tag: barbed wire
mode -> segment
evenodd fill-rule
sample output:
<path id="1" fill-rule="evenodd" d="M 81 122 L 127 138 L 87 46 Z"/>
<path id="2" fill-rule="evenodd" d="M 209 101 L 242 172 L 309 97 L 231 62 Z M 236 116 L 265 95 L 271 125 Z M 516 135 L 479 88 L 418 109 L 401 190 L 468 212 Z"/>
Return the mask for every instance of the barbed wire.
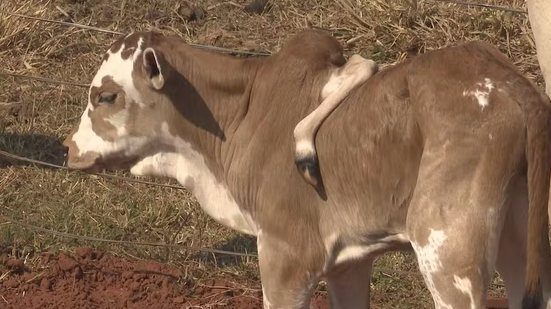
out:
<path id="1" fill-rule="evenodd" d="M 258 258 L 257 254 L 239 252 L 203 247 L 192 246 L 180 244 L 171 244 L 156 242 L 147 242 L 131 241 L 107 239 L 95 237 L 79 235 L 65 232 L 61 232 L 24 222 L 2 214 L 0 214 L 0 219 L 5 223 L 14 225 L 39 233 L 41 232 L 60 237 L 86 241 L 109 243 L 127 245 L 172 248 L 182 250 L 194 251 L 240 257 Z M 418 271 L 393 269 L 379 266 L 374 266 L 372 271 L 393 278 L 390 274 L 402 276 L 422 278 L 422 274 Z M 501 283 L 492 282 L 491 284 L 497 286 L 505 286 Z"/>
<path id="2" fill-rule="evenodd" d="M 72 22 L 68 22 L 49 19 L 11 12 L 6 12 L 8 15 L 28 19 L 35 20 L 43 22 L 52 23 L 73 27 L 110 34 L 119 35 L 124 35 L 124 32 L 115 31 L 87 25 Z M 191 46 L 199 48 L 218 52 L 222 53 L 243 55 L 252 56 L 269 56 L 272 54 L 268 52 L 247 51 L 221 47 L 201 44 L 195 43 L 185 43 Z"/>
<path id="3" fill-rule="evenodd" d="M 27 75 L 15 73 L 5 71 L 1 71 L 3 72 L 0 72 L 0 76 L 10 76 L 16 78 L 28 79 L 35 80 L 42 82 L 56 84 L 73 86 L 82 87 L 88 88 L 91 85 L 85 83 L 70 81 L 65 81 L 47 77 L 35 76 L 31 75 Z"/>
<path id="4" fill-rule="evenodd" d="M 15 225 L 28 230 L 50 234 L 55 236 L 80 240 L 109 243 L 128 245 L 143 246 L 158 247 L 173 248 L 181 250 L 198 251 L 208 253 L 228 255 L 233 256 L 258 258 L 257 254 L 244 253 L 204 247 L 200 247 L 180 244 L 171 244 L 155 242 L 145 242 L 131 241 L 108 239 L 72 234 L 73 233 L 62 232 L 42 227 L 24 222 L 2 214 L 0 214 L 0 219 L 7 223 Z"/>
<path id="5" fill-rule="evenodd" d="M 452 0 L 433 0 L 434 2 L 447 3 L 455 4 L 459 5 L 477 7 L 503 11 L 522 14 L 528 14 L 527 11 L 508 7 L 495 5 L 485 4 L 473 2 L 460 1 Z"/>
<path id="6" fill-rule="evenodd" d="M 125 33 L 107 29 L 71 22 L 61 21 L 38 17 L 12 12 L 4 12 L 11 16 L 28 19 L 57 24 L 110 34 L 118 35 L 122 35 Z M 66 81 L 47 77 L 19 74 L 11 72 L 3 71 L 0 75 L 7 76 L 11 76 L 17 78 L 35 80 L 47 83 L 67 85 L 81 87 L 89 87 L 89 84 L 72 81 Z M 451 0 L 431 0 L 436 3 L 447 3 L 466 6 L 471 6 L 510 12 L 523 14 L 527 14 L 526 10 L 515 9 L 509 7 L 471 2 Z M 268 56 L 272 54 L 267 52 L 246 51 L 228 48 L 207 45 L 192 43 L 186 43 L 195 47 L 224 53 L 257 56 Z"/>
<path id="7" fill-rule="evenodd" d="M 50 234 L 56 236 L 81 240 L 109 243 L 143 246 L 148 246 L 174 248 L 193 251 L 197 251 L 209 253 L 245 257 L 253 257 L 257 258 L 258 256 L 254 254 L 244 253 L 210 248 L 193 246 L 178 244 L 172 244 L 148 242 L 142 242 L 119 240 L 107 239 L 95 237 L 78 235 L 69 233 L 56 231 L 24 222 L 10 217 L 0 213 L 0 218 L 5 222 L 36 232 L 41 232 Z M 77 171 L 77 170 L 43 161 L 28 158 L 20 156 L 1 150 L 0 151 L 0 156 L 10 159 L 16 160 L 48 167 L 63 170 Z M 86 173 L 92 175 L 124 181 L 149 185 L 179 189 L 185 189 L 181 186 L 151 182 L 137 179 L 102 173 Z"/>
<path id="8" fill-rule="evenodd" d="M 57 169 L 78 172 L 110 179 L 119 180 L 127 182 L 138 183 L 148 185 L 177 189 L 183 190 L 186 189 L 182 186 L 163 183 L 160 183 L 133 178 L 115 175 L 104 173 L 96 173 L 83 171 L 69 168 L 70 167 L 55 164 L 39 160 L 33 159 L 28 158 L 10 153 L 0 149 L 0 157 L 4 157 L 10 159 L 34 164 Z"/>
<path id="9" fill-rule="evenodd" d="M 44 233 L 59 237 L 68 238 L 84 241 L 88 241 L 97 242 L 118 244 L 134 246 L 141 246 L 158 247 L 171 248 L 181 250 L 195 251 L 216 254 L 240 257 L 258 258 L 257 254 L 239 252 L 203 247 L 192 246 L 180 244 L 171 244 L 156 242 L 147 242 L 131 241 L 108 239 L 74 234 L 70 233 L 57 231 L 21 221 L 0 213 L 0 220 L 4 221 L 3 223 L 11 224 L 38 233 Z M 418 277 L 422 277 L 421 272 L 415 271 L 392 269 L 386 267 L 374 266 L 372 271 L 391 277 L 389 274 L 401 276 Z"/>
<path id="10" fill-rule="evenodd" d="M 145 242 L 118 240 L 79 235 L 70 233 L 57 231 L 21 221 L 0 213 L 0 219 L 6 223 L 10 224 L 38 233 L 46 233 L 55 236 L 80 240 L 87 241 L 139 246 L 161 247 L 192 251 L 196 251 L 208 253 L 219 254 L 242 257 L 249 257 L 258 258 L 258 255 L 254 254 L 238 252 L 202 247 L 189 246 L 181 244 L 172 244 L 153 242 Z M 1 150 L 0 151 L 0 157 L 4 157 L 10 159 L 34 164 L 62 170 L 81 172 L 81 171 L 43 161 L 28 158 L 20 156 Z M 184 189 L 184 187 L 180 186 L 146 181 L 114 175 L 102 173 L 85 173 L 87 174 L 129 182 L 138 183 L 155 186 L 166 187 L 180 189 Z M 380 267 L 374 267 L 372 271 L 378 272 L 384 275 L 392 274 L 402 276 L 409 276 L 418 277 L 422 275 L 417 272 L 408 271 L 384 268 Z"/>
<path id="11" fill-rule="evenodd" d="M 245 257 L 258 257 L 254 254 L 237 252 L 203 247 L 198 247 L 179 244 L 172 244 L 148 242 L 142 242 L 119 240 L 107 239 L 95 237 L 78 235 L 69 233 L 56 231 L 24 222 L 10 217 L 0 213 L 0 218 L 5 222 L 36 232 L 41 232 L 50 234 L 56 236 L 81 240 L 109 243 L 123 244 L 127 245 L 148 246 L 174 248 L 193 251 L 197 251 L 209 253 Z M 62 170 L 77 171 L 77 170 L 43 161 L 28 158 L 20 156 L 1 150 L 0 151 L 0 156 L 10 159 L 39 165 Z M 92 175 L 129 182 L 178 189 L 185 189 L 181 186 L 161 183 L 152 182 L 136 179 L 103 173 L 86 173 Z"/>

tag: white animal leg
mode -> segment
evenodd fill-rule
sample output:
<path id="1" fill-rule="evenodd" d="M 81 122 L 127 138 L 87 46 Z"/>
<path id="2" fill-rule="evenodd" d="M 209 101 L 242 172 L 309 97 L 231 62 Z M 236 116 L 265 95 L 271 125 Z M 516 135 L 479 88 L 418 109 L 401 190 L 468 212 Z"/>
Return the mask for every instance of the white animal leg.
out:
<path id="1" fill-rule="evenodd" d="M 538 61 L 546 84 L 546 93 L 551 99 L 551 31 L 550 27 L 551 23 L 551 6 L 547 0 L 527 0 L 528 15 L 536 45 Z"/>
<path id="2" fill-rule="evenodd" d="M 322 90 L 321 97 L 322 101 L 320 105 L 306 117 L 300 121 L 294 129 L 295 151 L 295 162 L 299 170 L 306 181 L 319 190 L 321 185 L 321 178 L 319 172 L 318 160 L 315 145 L 315 136 L 319 127 L 322 123 L 353 89 L 364 82 L 370 77 L 377 72 L 378 68 L 377 64 L 373 61 L 362 57 L 358 55 L 353 55 L 346 64 L 335 70 Z"/>

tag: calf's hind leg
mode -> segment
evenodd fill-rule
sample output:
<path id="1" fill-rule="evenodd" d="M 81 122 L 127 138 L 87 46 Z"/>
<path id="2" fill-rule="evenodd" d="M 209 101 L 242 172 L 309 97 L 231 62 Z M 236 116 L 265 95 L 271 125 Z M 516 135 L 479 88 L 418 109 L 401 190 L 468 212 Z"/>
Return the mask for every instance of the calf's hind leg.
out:
<path id="1" fill-rule="evenodd" d="M 484 146 L 467 148 L 461 140 L 457 143 L 447 141 L 445 147 L 437 143 L 429 144 L 431 148 L 425 151 L 421 160 L 418 180 L 408 212 L 407 223 L 407 230 L 426 284 L 432 295 L 436 308 L 455 309 L 485 308 L 487 287 L 494 271 L 504 213 L 505 195 L 503 191 L 512 175 L 516 164 L 511 164 L 521 157 L 522 153 L 513 151 L 505 144 L 494 144 L 509 148 L 507 153 L 499 146 L 492 150 L 493 144 L 484 150 Z"/>
<path id="2" fill-rule="evenodd" d="M 499 249 L 496 266 L 497 269 L 505 283 L 509 309 L 520 309 L 521 307 L 524 290 L 526 259 L 526 242 L 527 212 L 528 202 L 526 198 L 527 194 L 526 184 L 523 190 L 524 199 L 520 196 L 513 196 L 512 203 L 509 204 L 505 221 L 501 234 Z"/>
<path id="3" fill-rule="evenodd" d="M 377 72 L 378 68 L 377 64 L 373 61 L 362 57 L 358 55 L 353 55 L 346 64 L 335 70 L 322 90 L 321 97 L 322 101 L 318 107 L 298 123 L 294 129 L 295 151 L 295 161 L 296 165 L 304 179 L 318 190 L 318 192 L 323 192 L 318 160 L 317 153 L 315 147 L 315 136 L 321 124 L 352 90 Z"/>
<path id="4" fill-rule="evenodd" d="M 528 212 L 528 198 L 527 181 L 525 177 L 520 177 L 514 184 L 514 188 L 507 204 L 507 212 L 504 225 L 501 232 L 499 250 L 496 267 L 505 283 L 509 308 L 512 309 L 520 309 L 522 306 L 526 271 L 527 255 L 526 251 Z M 551 309 L 551 286 L 549 283 L 550 274 L 543 268 L 541 276 L 543 285 L 544 301 L 544 308 Z"/>

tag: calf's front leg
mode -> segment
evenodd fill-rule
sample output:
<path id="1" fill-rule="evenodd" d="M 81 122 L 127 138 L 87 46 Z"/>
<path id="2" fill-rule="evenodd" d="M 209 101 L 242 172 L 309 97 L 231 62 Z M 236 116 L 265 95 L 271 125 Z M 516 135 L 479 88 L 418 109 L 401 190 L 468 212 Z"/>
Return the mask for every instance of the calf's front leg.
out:
<path id="1" fill-rule="evenodd" d="M 302 255 L 299 248 L 279 239 L 272 237 L 260 232 L 257 239 L 257 243 L 263 296 L 264 309 L 294 309 L 309 308 L 310 300 L 312 294 L 319 280 L 319 276 L 315 266 L 307 256 Z"/>

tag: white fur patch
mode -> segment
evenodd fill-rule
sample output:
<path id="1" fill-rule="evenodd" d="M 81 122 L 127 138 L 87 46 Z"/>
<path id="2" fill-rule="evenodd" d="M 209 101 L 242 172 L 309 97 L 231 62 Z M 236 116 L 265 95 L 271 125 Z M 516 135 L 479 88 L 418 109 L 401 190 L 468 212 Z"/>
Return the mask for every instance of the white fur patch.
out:
<path id="1" fill-rule="evenodd" d="M 340 251 L 336 258 L 334 263 L 337 265 L 348 261 L 359 260 L 376 250 L 384 249 L 385 245 L 383 244 L 375 244 L 373 245 L 362 246 L 360 245 L 355 245 L 346 247 Z"/>
<path id="2" fill-rule="evenodd" d="M 108 51 L 108 57 L 101 65 L 92 82 L 89 93 L 89 101 L 87 107 L 82 115 L 78 130 L 75 133 L 72 138 L 79 150 L 79 156 L 83 155 L 88 152 L 96 152 L 103 156 L 122 151 L 126 154 L 133 154 L 135 150 L 141 148 L 145 143 L 145 139 L 137 137 L 128 137 L 126 131 L 125 124 L 128 119 L 128 113 L 125 109 L 105 120 L 116 127 L 119 137 L 116 142 L 110 142 L 97 135 L 92 129 L 92 123 L 90 117 L 88 116 L 89 112 L 93 112 L 94 108 L 90 101 L 90 94 L 92 87 L 100 87 L 104 77 L 110 76 L 114 82 L 121 86 L 127 97 L 127 102 L 133 101 L 141 105 L 140 95 L 134 84 L 132 77 L 133 65 L 135 61 L 141 53 L 142 38 L 140 38 L 132 56 L 123 61 L 121 54 L 124 49 L 124 44 L 122 44 L 119 50 L 115 52 Z"/>
<path id="3" fill-rule="evenodd" d="M 347 63 L 342 66 L 340 70 L 332 72 L 327 82 L 322 89 L 321 94 L 321 101 L 325 100 L 330 95 L 338 90 L 343 86 L 343 82 L 352 83 L 355 87 L 360 83 L 362 83 L 374 74 L 378 69 L 377 63 L 370 59 L 366 59 L 357 54 L 353 54 Z"/>
<path id="4" fill-rule="evenodd" d="M 492 82 L 489 78 L 485 78 L 484 83 L 480 82 L 475 85 L 476 90 L 467 90 L 463 91 L 463 96 L 470 96 L 468 95 L 474 96 L 477 100 L 479 105 L 481 106 L 482 110 L 487 106 L 489 105 L 489 96 L 492 90 L 495 88 L 493 83 Z"/>
<path id="5" fill-rule="evenodd" d="M 263 303 L 263 308 L 265 309 L 269 309 L 273 308 L 272 304 L 271 303 L 268 299 L 266 294 L 264 286 L 262 285 Z"/>
<path id="6" fill-rule="evenodd" d="M 115 127 L 117 129 L 117 133 L 119 137 L 125 136 L 127 134 L 126 125 L 128 121 L 129 115 L 128 110 L 124 109 L 115 114 L 106 119 L 105 120 Z"/>
<path id="7" fill-rule="evenodd" d="M 315 152 L 315 147 L 312 139 L 303 137 L 296 143 L 296 148 L 295 152 L 296 156 L 301 157 L 305 157 L 313 155 Z"/>
<path id="8" fill-rule="evenodd" d="M 92 104 L 88 104 L 87 108 L 86 108 L 81 117 L 78 129 L 72 137 L 73 143 L 74 141 L 79 150 L 79 157 L 90 151 L 97 151 L 98 149 L 102 149 L 106 141 L 95 133 L 92 128 L 92 124 L 91 120 L 89 116 L 89 111 L 93 110 Z"/>
<path id="9" fill-rule="evenodd" d="M 257 235 L 256 233 L 257 239 L 257 251 L 259 255 L 262 250 L 262 242 L 260 241 L 262 236 L 262 230 L 260 227 L 257 231 Z"/>
<path id="10" fill-rule="evenodd" d="M 428 243 L 424 246 L 420 246 L 414 242 L 412 242 L 412 246 L 416 254 L 418 261 L 420 270 L 424 278 L 428 288 L 432 295 L 436 306 L 436 308 L 448 309 L 452 309 L 452 307 L 443 301 L 437 290 L 432 276 L 442 268 L 441 261 L 439 257 L 439 248 L 443 245 L 447 238 L 446 234 L 441 230 L 437 230 L 431 229 L 428 239 Z"/>
<path id="11" fill-rule="evenodd" d="M 325 241 L 326 250 L 329 256 L 334 256 L 334 262 L 330 265 L 326 265 L 326 270 L 333 266 L 356 260 L 360 260 L 375 252 L 387 249 L 398 243 L 403 244 L 409 242 L 409 239 L 403 234 L 397 234 L 384 237 L 376 240 L 372 240 L 368 243 L 362 243 L 346 245 L 342 248 L 339 248 L 339 251 L 335 251 L 335 244 L 340 237 L 336 234 L 331 234 Z M 331 257 L 328 261 L 332 261 Z"/>
<path id="12" fill-rule="evenodd" d="M 139 37 L 138 44 L 133 53 L 132 56 L 125 59 L 122 58 L 122 53 L 125 48 L 125 44 L 122 44 L 118 51 L 113 52 L 109 51 L 107 59 L 102 63 L 93 80 L 92 81 L 91 86 L 96 87 L 101 87 L 103 78 L 108 76 L 112 78 L 114 82 L 121 86 L 128 97 L 138 104 L 143 104 L 140 95 L 134 84 L 132 76 L 134 63 L 142 53 L 143 38 Z"/>
<path id="13" fill-rule="evenodd" d="M 92 128 L 92 123 L 88 114 L 91 104 L 89 104 L 81 117 L 81 120 L 78 129 L 72 137 L 72 138 L 79 150 L 78 156 L 81 156 L 88 152 L 96 152 L 103 156 L 115 153 L 122 152 L 125 154 L 134 154 L 136 150 L 142 147 L 146 144 L 146 138 L 125 136 L 126 134 L 122 135 L 119 133 L 125 133 L 125 129 L 118 130 L 119 135 L 121 135 L 115 142 L 110 142 L 97 135 Z"/>
<path id="14" fill-rule="evenodd" d="M 453 283 L 456 288 L 464 294 L 468 296 L 470 300 L 470 307 L 471 309 L 475 309 L 475 301 L 474 301 L 472 285 L 471 280 L 467 278 L 460 278 L 459 276 L 455 275 L 454 276 L 454 283 Z"/>
<path id="15" fill-rule="evenodd" d="M 322 89 L 321 95 L 321 99 L 322 101 L 326 99 L 329 95 L 333 93 L 341 87 L 343 81 L 345 80 L 347 76 L 336 73 L 338 72 L 333 72 L 330 77 L 328 81 L 324 86 Z"/>
<path id="16" fill-rule="evenodd" d="M 333 248 L 339 237 L 339 234 L 337 233 L 332 233 L 324 239 L 324 245 L 326 249 L 326 251 L 328 255 L 332 253 Z"/>
<path id="17" fill-rule="evenodd" d="M 131 168 L 131 173 L 135 175 L 150 175 L 171 177 L 177 179 L 183 186 L 192 191 L 203 210 L 214 219 L 220 223 L 241 232 L 253 235 L 257 235 L 256 227 L 249 213 L 243 211 L 235 201 L 231 194 L 224 184 L 220 183 L 209 169 L 202 155 L 193 149 L 191 145 L 180 138 L 170 134 L 167 123 L 163 123 L 162 128 L 162 138 L 165 143 L 175 147 L 175 152 L 161 152 L 145 158 Z"/>

